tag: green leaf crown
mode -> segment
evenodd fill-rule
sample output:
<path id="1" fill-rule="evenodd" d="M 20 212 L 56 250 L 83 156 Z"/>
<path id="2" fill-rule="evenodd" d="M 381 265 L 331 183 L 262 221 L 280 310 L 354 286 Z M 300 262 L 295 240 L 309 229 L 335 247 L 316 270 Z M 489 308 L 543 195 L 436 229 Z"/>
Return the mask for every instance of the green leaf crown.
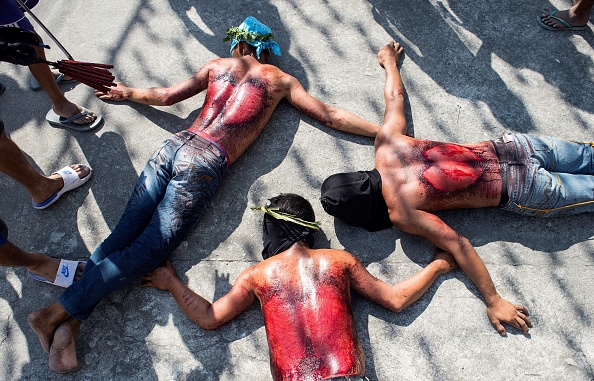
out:
<path id="1" fill-rule="evenodd" d="M 312 222 L 301 219 L 293 215 L 279 211 L 279 208 L 271 208 L 264 206 L 251 207 L 252 210 L 259 210 L 263 211 L 273 217 L 273 218 L 290 222 L 309 228 L 316 230 L 319 230 L 321 226 L 321 222 Z"/>
<path id="2" fill-rule="evenodd" d="M 274 35 L 271 33 L 265 34 L 261 34 L 247 31 L 238 27 L 232 27 L 226 30 L 226 36 L 223 40 L 224 42 L 228 42 L 234 39 L 239 41 L 254 42 L 260 41 L 265 42 L 274 39 Z"/>

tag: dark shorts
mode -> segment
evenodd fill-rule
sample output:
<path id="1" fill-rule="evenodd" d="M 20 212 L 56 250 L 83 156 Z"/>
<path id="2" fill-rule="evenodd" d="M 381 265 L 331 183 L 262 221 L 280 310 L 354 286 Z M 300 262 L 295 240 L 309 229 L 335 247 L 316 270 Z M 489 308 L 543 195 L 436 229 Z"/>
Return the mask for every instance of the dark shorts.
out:
<path id="1" fill-rule="evenodd" d="M 32 31 L 34 29 L 32 24 L 30 22 L 26 17 L 24 12 L 17 3 L 16 0 L 0 0 L 0 27 L 19 27 L 28 30 Z M 28 8 L 32 8 L 37 5 L 39 0 L 22 0 Z"/>
<path id="2" fill-rule="evenodd" d="M 367 377 L 359 375 L 354 375 L 356 376 L 343 376 L 335 377 L 328 379 L 323 380 L 325 381 L 369 381 L 369 379 Z"/>

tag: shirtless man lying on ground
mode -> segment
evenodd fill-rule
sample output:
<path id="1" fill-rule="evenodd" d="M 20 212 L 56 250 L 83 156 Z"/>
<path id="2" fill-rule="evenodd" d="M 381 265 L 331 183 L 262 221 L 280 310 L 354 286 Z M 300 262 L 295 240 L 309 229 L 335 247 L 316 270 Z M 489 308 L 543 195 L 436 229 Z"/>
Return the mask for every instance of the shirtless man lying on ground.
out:
<path id="1" fill-rule="evenodd" d="M 439 275 L 447 273 L 457 266 L 451 255 L 441 251 L 436 253 L 432 262 L 411 278 L 392 286 L 371 275 L 357 258 L 345 251 L 333 249 L 312 249 L 314 232 L 318 229 L 311 204 L 299 195 L 282 194 L 271 199 L 271 206 L 259 208 L 265 211 L 263 223 L 264 261 L 245 270 L 240 274 L 229 292 L 212 304 L 194 292 L 178 278 L 170 262 L 144 277 L 147 285 L 171 292 L 181 309 L 191 320 L 205 329 L 214 329 L 228 322 L 243 312 L 258 298 L 261 305 L 269 347 L 271 372 L 274 380 L 343 380 L 365 381 L 365 358 L 355 330 L 351 302 L 351 289 L 363 296 L 395 312 L 401 311 L 421 297 Z"/>
<path id="2" fill-rule="evenodd" d="M 434 212 L 448 209 L 497 207 L 524 215 L 546 217 L 594 211 L 594 143 L 577 143 L 544 136 L 539 137 L 522 134 L 507 134 L 497 140 L 468 144 L 446 143 L 416 139 L 406 135 L 407 129 L 404 107 L 403 87 L 397 65 L 402 52 L 400 45 L 393 42 L 380 50 L 378 57 L 380 63 L 386 70 L 386 85 L 385 89 L 386 109 L 384 123 L 375 140 L 375 170 L 336 174 L 329 177 L 323 182 L 321 201 L 326 211 L 351 225 L 363 227 L 370 231 L 385 229 L 393 225 L 405 232 L 425 237 L 438 247 L 452 254 L 460 267 L 475 284 L 483 296 L 487 305 L 487 314 L 493 326 L 502 334 L 507 333 L 501 322 L 508 323 L 528 334 L 531 324 L 526 307 L 512 304 L 499 295 L 484 264 L 469 241 L 441 220 Z"/>
<path id="3" fill-rule="evenodd" d="M 97 304 L 106 296 L 158 267 L 187 236 L 206 210 L 209 202 L 231 164 L 239 158 L 261 133 L 279 102 L 284 98 L 299 110 L 332 128 L 350 133 L 374 137 L 381 126 L 365 121 L 351 113 L 325 104 L 309 95 L 295 78 L 276 67 L 265 63 L 270 52 L 280 55 L 280 50 L 269 28 L 250 16 L 238 27 L 229 29 L 228 36 L 231 40 L 231 58 L 215 59 L 205 64 L 197 74 L 178 84 L 168 88 L 136 89 L 119 84 L 108 93 L 97 93 L 102 100 L 127 100 L 150 105 L 172 105 L 206 90 L 206 97 L 200 114 L 189 128 L 172 136 L 155 153 L 142 172 L 119 223 L 92 255 L 87 263 L 82 277 L 63 293 L 57 302 L 29 315 L 28 321 L 38 336 L 44 350 L 49 352 L 49 367 L 56 372 L 69 372 L 77 368 L 76 337 L 82 321 L 88 318 Z"/>

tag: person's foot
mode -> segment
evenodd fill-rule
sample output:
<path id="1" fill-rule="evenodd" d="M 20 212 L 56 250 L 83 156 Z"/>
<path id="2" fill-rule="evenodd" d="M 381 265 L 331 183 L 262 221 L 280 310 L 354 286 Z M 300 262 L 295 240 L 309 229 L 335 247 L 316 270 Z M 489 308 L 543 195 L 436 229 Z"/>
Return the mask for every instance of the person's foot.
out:
<path id="1" fill-rule="evenodd" d="M 53 111 L 58 115 L 65 118 L 69 118 L 81 112 L 82 112 L 82 108 L 73 103 L 70 102 L 64 106 L 58 107 L 55 104 L 53 107 Z M 91 123 L 95 121 L 98 117 L 93 112 L 89 111 L 88 114 L 84 115 L 72 121 L 73 123 L 82 125 Z"/>
<path id="2" fill-rule="evenodd" d="M 578 16 L 572 8 L 565 10 L 552 12 L 547 14 L 541 15 L 539 18 L 543 25 L 558 30 L 571 29 L 575 27 L 581 27 L 585 26 L 588 22 L 589 18 L 589 14 Z"/>
<path id="3" fill-rule="evenodd" d="M 38 203 L 42 203 L 45 201 L 61 189 L 63 188 L 64 184 L 64 179 L 57 173 L 45 177 L 49 180 L 44 184 L 43 188 L 36 192 L 31 194 L 33 202 Z M 79 165 L 80 164 L 75 164 L 70 166 L 78 175 L 81 179 L 85 177 L 90 173 L 91 169 L 87 166 Z"/>
<path id="4" fill-rule="evenodd" d="M 40 257 L 35 266 L 26 267 L 28 271 L 34 274 L 42 277 L 48 281 L 53 283 L 55 280 L 59 265 L 60 265 L 60 259 L 51 257 L 41 253 L 37 253 L 33 254 Z M 85 264 L 83 263 L 79 263 L 74 279 L 75 282 L 81 277 L 84 270 Z"/>
<path id="5" fill-rule="evenodd" d="M 45 352 L 49 352 L 57 326 L 50 323 L 51 312 L 49 307 L 30 313 L 27 319 L 28 324 L 34 331 L 38 337 L 40 341 L 42 347 Z"/>
<path id="6" fill-rule="evenodd" d="M 76 348 L 76 341 L 77 335 L 80 329 L 80 321 L 70 318 L 64 322 L 56 329 L 50 349 L 49 360 L 49 366 L 51 370 L 57 373 L 67 373 L 76 370 L 78 367 Z"/>

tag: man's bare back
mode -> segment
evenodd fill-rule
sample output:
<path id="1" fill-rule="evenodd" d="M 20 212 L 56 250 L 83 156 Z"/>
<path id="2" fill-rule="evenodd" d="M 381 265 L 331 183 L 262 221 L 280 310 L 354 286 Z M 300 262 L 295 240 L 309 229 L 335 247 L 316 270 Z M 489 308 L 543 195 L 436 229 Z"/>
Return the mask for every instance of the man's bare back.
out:
<path id="1" fill-rule="evenodd" d="M 225 58 L 212 61 L 206 68 L 208 72 L 208 88 L 201 113 L 189 129 L 194 132 L 203 131 L 210 135 L 226 149 L 231 161 L 234 162 L 251 144 L 260 134 L 280 100 L 286 96 L 289 86 L 290 80 L 289 76 L 274 66 L 260 64 L 254 57 L 247 56 L 239 58 Z"/>
<path id="2" fill-rule="evenodd" d="M 283 194 L 271 199 L 270 209 L 259 207 L 267 212 L 264 216 L 263 257 L 268 259 L 245 270 L 240 274 L 229 292 L 213 303 L 194 292 L 177 277 L 170 261 L 164 266 L 144 276 L 147 285 L 171 292 L 183 312 L 193 321 L 205 329 L 214 329 L 230 321 L 248 308 L 256 299 L 260 300 L 268 340 L 272 375 L 275 381 L 316 381 L 346 376 L 359 380 L 364 378 L 365 358 L 355 329 L 351 304 L 351 289 L 366 298 L 395 312 L 399 312 L 420 298 L 439 275 L 447 273 L 457 266 L 451 255 L 438 251 L 430 264 L 412 277 L 394 285 L 390 285 L 371 275 L 359 260 L 346 251 L 333 249 L 312 249 L 315 215 L 309 202 L 295 194 Z M 273 210 L 285 214 L 281 219 L 269 214 Z"/>
<path id="3" fill-rule="evenodd" d="M 423 236 L 439 248 L 453 255 L 460 268 L 467 274 L 482 294 L 487 305 L 487 314 L 493 326 L 502 334 L 507 333 L 501 322 L 508 323 L 527 334 L 531 325 L 527 309 L 520 305 L 515 305 L 504 299 L 498 294 L 487 269 L 468 239 L 453 229 L 433 212 L 449 209 L 497 206 L 502 198 L 502 182 L 499 163 L 493 142 L 465 144 L 420 140 L 407 136 L 407 124 L 404 104 L 404 89 L 398 68 L 403 49 L 393 41 L 378 52 L 379 63 L 386 71 L 386 82 L 384 90 L 386 105 L 384 124 L 378 133 L 375 141 L 376 161 L 374 170 L 331 175 L 323 182 L 321 201 L 326 211 L 352 225 L 364 227 L 369 230 L 379 230 L 393 225 L 407 233 Z"/>
<path id="4" fill-rule="evenodd" d="M 345 132 L 374 137 L 381 126 L 366 121 L 347 111 L 323 103 L 306 92 L 297 79 L 273 65 L 265 64 L 265 58 L 257 59 L 249 53 L 249 45 L 240 42 L 232 58 L 221 58 L 213 60 L 204 65 L 195 75 L 171 87 L 142 89 L 132 88 L 120 83 L 108 93 L 95 92 L 100 99 L 117 101 L 128 100 L 151 105 L 170 105 L 180 102 L 206 90 L 206 97 L 200 114 L 188 130 L 194 132 L 205 132 L 226 150 L 231 164 L 239 158 L 261 133 L 279 102 L 284 99 L 303 113 L 322 122 L 327 126 Z"/>
<path id="5" fill-rule="evenodd" d="M 403 135 L 386 137 L 379 133 L 376 142 L 376 168 L 382 177 L 382 190 L 389 210 L 416 209 L 430 211 L 465 208 L 478 208 L 498 205 L 501 197 L 501 180 L 499 162 L 492 143 L 486 142 L 467 144 L 446 143 L 416 139 Z"/>
<path id="6" fill-rule="evenodd" d="M 338 250 L 311 250 L 299 245 L 294 245 L 291 249 L 257 265 L 251 275 L 254 291 L 262 306 L 270 352 L 271 369 L 275 380 L 289 380 L 322 379 L 335 376 L 364 374 L 364 355 L 357 336 L 353 320 L 348 268 L 344 259 L 346 253 Z"/>

